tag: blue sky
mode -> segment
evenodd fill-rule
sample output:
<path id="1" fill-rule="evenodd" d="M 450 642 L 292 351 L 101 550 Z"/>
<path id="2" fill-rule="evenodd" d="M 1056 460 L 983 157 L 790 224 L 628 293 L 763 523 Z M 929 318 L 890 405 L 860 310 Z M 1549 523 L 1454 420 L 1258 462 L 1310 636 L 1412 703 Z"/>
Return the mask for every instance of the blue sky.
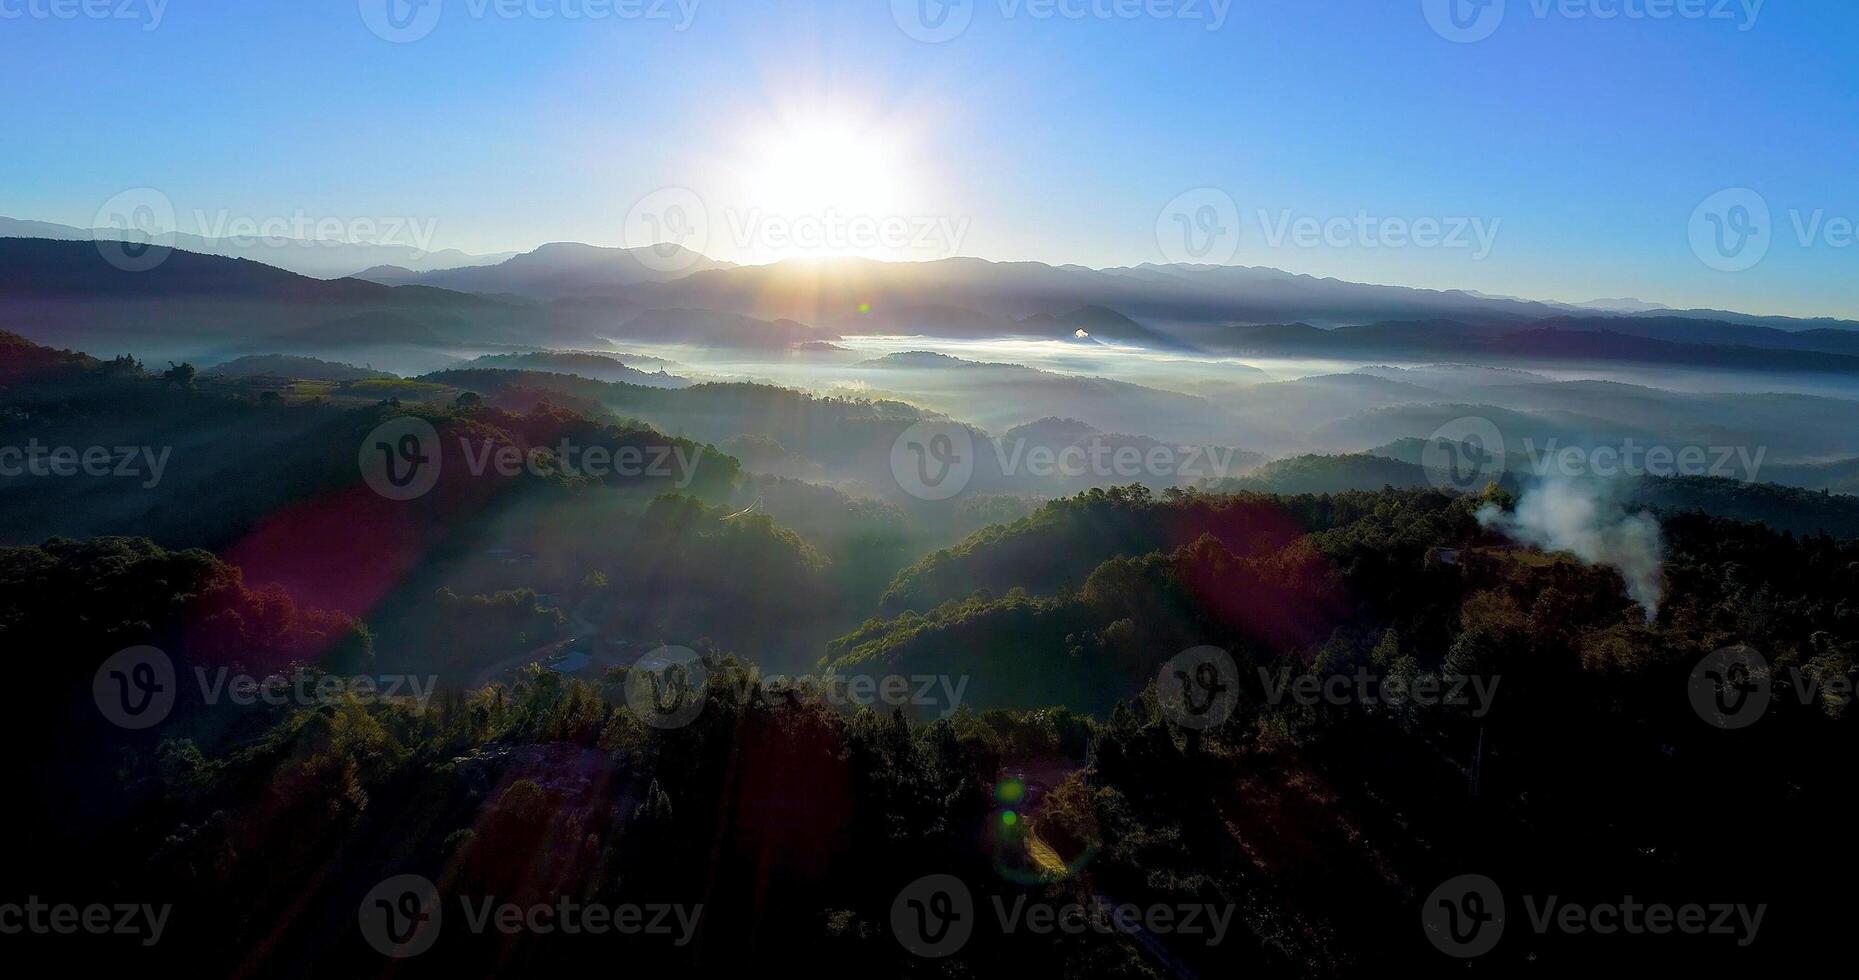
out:
<path id="1" fill-rule="evenodd" d="M 1 215 L 89 226 L 104 203 L 129 188 L 155 188 L 174 204 L 182 231 L 223 218 L 407 219 L 431 226 L 433 246 L 501 252 L 559 240 L 632 245 L 640 202 L 662 187 L 687 188 L 706 206 L 705 252 L 738 261 L 848 252 L 912 259 L 950 254 L 1106 266 L 1171 259 L 1168 206 L 1190 190 L 1193 215 L 1210 199 L 1222 240 L 1212 259 L 1357 280 L 1572 300 L 1627 296 L 1678 305 L 1859 318 L 1859 57 L 1859 5 L 1843 0 L 1507 0 L 1488 37 L 1459 44 L 1431 26 L 1423 0 L 970 0 L 965 30 L 936 44 L 912 39 L 919 3 L 758 0 L 614 0 L 444 0 L 419 39 L 397 44 L 369 30 L 368 1 L 109 0 L 128 19 L 54 16 L 62 0 L 0 0 Z M 1707 197 L 1746 187 L 1769 212 L 1767 254 L 1701 255 L 1693 237 Z M 793 229 L 826 212 L 904 222 L 910 242 L 793 244 Z M 1446 233 L 1427 247 L 1390 233 L 1431 223 Z"/>

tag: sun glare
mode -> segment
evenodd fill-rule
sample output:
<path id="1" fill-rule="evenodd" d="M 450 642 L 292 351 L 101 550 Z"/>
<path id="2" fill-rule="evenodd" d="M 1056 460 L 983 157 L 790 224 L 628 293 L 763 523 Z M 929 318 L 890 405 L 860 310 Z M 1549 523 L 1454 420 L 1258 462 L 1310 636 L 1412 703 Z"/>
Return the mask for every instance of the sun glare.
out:
<path id="1" fill-rule="evenodd" d="M 966 224 L 953 219 L 948 191 L 931 148 L 943 145 L 932 135 L 938 128 L 936 114 L 911 108 L 868 106 L 820 98 L 786 97 L 738 109 L 738 124 L 722 130 L 727 141 L 706 164 L 711 185 L 727 189 L 705 199 L 710 209 L 712 247 L 728 260 L 753 264 L 793 259 L 856 257 L 892 261 L 937 258 L 958 253 Z"/>
<path id="2" fill-rule="evenodd" d="M 882 135 L 842 120 L 812 120 L 795 125 L 782 125 L 760 135 L 746 163 L 745 195 L 750 206 L 789 218 L 814 217 L 826 215 L 883 217 L 895 213 L 907 188 L 904 162 Z"/>

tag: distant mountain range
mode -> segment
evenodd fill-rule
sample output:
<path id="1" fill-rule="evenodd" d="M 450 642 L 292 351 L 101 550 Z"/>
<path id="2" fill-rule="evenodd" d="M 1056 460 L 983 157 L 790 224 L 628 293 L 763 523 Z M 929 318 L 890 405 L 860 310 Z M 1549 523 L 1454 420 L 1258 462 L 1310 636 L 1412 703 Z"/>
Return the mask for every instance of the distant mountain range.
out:
<path id="1" fill-rule="evenodd" d="M 357 278 L 388 285 L 425 285 L 467 292 L 516 295 L 538 300 L 551 300 L 596 297 L 618 298 L 641 283 L 670 281 L 696 272 L 736 268 L 676 246 L 633 249 L 601 247 L 575 243 L 552 243 L 493 264 L 428 271 L 388 265 L 374 267 L 356 274 Z"/>
<path id="2" fill-rule="evenodd" d="M 212 238 L 179 233 L 161 238 L 163 244 L 195 253 L 247 259 L 315 278 L 343 278 L 369 266 L 393 265 L 410 273 L 501 263 L 516 254 L 510 252 L 476 255 L 453 249 L 424 251 L 410 244 L 378 244 L 271 237 Z M 0 217 L 0 238 L 35 238 L 66 241 L 146 241 L 148 237 L 116 229 L 100 228 L 88 229 L 52 223 Z M 408 230 L 382 229 L 383 237 L 410 237 Z"/>
<path id="3" fill-rule="evenodd" d="M 1441 291 L 1356 283 L 1294 274 L 1267 268 L 1155 264 L 1107 269 L 958 258 L 891 264 L 867 259 L 790 260 L 759 266 L 736 266 L 677 249 L 625 249 L 558 243 L 492 265 L 421 273 L 389 268 L 368 269 L 357 277 L 390 285 L 419 284 L 478 293 L 519 296 L 541 302 L 604 300 L 622 308 L 704 309 L 774 320 L 789 319 L 845 334 L 904 333 L 976 337 L 1028 331 L 1042 335 L 1083 329 L 1100 340 L 1143 344 L 1223 347 L 1219 333 L 1233 324 L 1303 323 L 1324 328 L 1384 322 L 1453 320 L 1474 323 L 1531 323 L 1613 317 L 1715 322 L 1719 328 L 1699 342 L 1781 347 L 1728 327 L 1765 327 L 1780 331 L 1853 330 L 1859 323 L 1827 319 L 1808 320 L 1709 310 L 1674 311 L 1633 298 L 1560 304 L 1460 290 Z M 1054 322 L 1081 311 L 1099 319 L 1096 324 Z M 1641 327 L 1614 331 L 1642 335 Z"/>
<path id="4" fill-rule="evenodd" d="M 1454 358 L 1487 362 L 1599 361 L 1722 369 L 1751 369 L 1832 372 L 1859 372 L 1859 331 L 1824 328 L 1797 331 L 1676 317 L 1560 317 L 1523 323 L 1443 319 L 1384 322 L 1324 329 L 1305 323 L 1236 326 L 1217 337 L 1205 337 L 1208 349 L 1229 355 L 1423 358 Z"/>
<path id="5" fill-rule="evenodd" d="M 1592 313 L 1556 305 L 1473 294 L 1359 284 L 1253 268 L 1149 265 L 1109 270 L 963 259 L 902 264 L 850 259 L 736 267 L 695 254 L 555 244 L 490 265 L 422 272 L 374 269 L 370 278 L 315 279 L 258 262 L 175 249 L 155 268 L 131 272 L 109 264 L 93 242 L 0 237 L 0 326 L 47 343 L 109 353 L 227 358 L 254 353 L 304 354 L 394 367 L 411 357 L 429 370 L 440 363 L 417 350 L 452 355 L 553 346 L 600 350 L 613 340 L 777 350 L 873 334 L 966 338 L 1021 336 L 1221 355 L 1495 364 L 1586 362 L 1824 373 L 1859 373 L 1859 323 L 1713 313 Z"/>
<path id="6" fill-rule="evenodd" d="M 324 381 L 343 381 L 397 378 L 393 374 L 354 365 L 295 355 L 263 354 L 243 356 L 211 367 L 202 372 L 207 377 L 238 378 L 266 377 Z"/>

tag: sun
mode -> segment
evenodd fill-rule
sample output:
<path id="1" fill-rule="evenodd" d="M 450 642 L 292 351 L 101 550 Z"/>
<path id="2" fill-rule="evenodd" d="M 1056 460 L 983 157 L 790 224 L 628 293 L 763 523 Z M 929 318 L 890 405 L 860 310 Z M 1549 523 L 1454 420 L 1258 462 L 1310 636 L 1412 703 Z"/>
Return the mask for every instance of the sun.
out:
<path id="1" fill-rule="evenodd" d="M 750 206 L 789 218 L 825 216 L 884 218 L 895 214 L 909 192 L 909 164 L 884 132 L 843 119 L 811 119 L 772 125 L 753 138 L 743 174 L 745 197 Z"/>

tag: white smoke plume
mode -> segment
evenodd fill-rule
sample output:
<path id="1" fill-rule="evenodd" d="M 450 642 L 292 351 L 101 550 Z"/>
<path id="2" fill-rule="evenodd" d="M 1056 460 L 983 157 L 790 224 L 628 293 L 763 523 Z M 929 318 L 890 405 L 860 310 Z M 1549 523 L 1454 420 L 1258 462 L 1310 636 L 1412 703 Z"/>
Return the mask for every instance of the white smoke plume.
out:
<path id="1" fill-rule="evenodd" d="M 1629 514 L 1598 487 L 1581 485 L 1571 480 L 1553 478 L 1526 490 L 1511 514 L 1494 504 L 1483 505 L 1476 516 L 1482 526 L 1500 531 L 1515 540 L 1548 551 L 1568 551 L 1589 564 L 1613 568 L 1623 576 L 1629 596 L 1645 609 L 1647 622 L 1655 620 L 1665 590 L 1662 564 L 1664 541 L 1658 521 L 1647 513 Z"/>

